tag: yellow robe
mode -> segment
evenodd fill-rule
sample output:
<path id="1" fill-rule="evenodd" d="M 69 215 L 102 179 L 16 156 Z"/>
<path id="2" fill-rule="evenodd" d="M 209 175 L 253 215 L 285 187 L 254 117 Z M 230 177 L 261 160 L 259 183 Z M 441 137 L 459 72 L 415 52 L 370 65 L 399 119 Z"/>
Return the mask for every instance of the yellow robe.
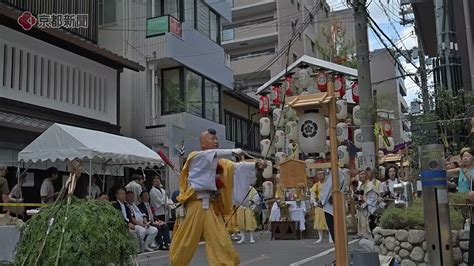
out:
<path id="1" fill-rule="evenodd" d="M 209 209 L 203 209 L 202 205 L 202 201 L 197 199 L 194 189 L 190 186 L 188 181 L 189 169 L 192 160 L 198 153 L 192 152 L 188 157 L 187 161 L 181 172 L 179 187 L 180 194 L 176 199 L 186 207 L 186 216 L 175 232 L 170 250 L 170 265 L 175 266 L 184 266 L 189 265 L 201 239 L 206 242 L 206 251 L 209 265 L 239 265 L 240 259 L 226 230 L 223 219 L 226 216 L 232 214 L 233 169 L 233 162 L 225 159 L 220 159 L 219 162 L 222 166 L 224 170 L 220 177 L 225 186 L 219 189 L 220 194 L 216 201 L 211 199 Z"/>
<path id="2" fill-rule="evenodd" d="M 316 230 L 328 230 L 323 209 L 319 207 L 315 207 L 314 216 L 314 223 L 313 228 Z M 317 182 L 312 186 L 311 191 L 315 193 L 316 198 L 320 199 L 320 195 L 323 184 L 319 182 Z"/>
<path id="3" fill-rule="evenodd" d="M 253 210 L 248 207 L 250 206 L 243 206 L 248 204 L 244 203 L 238 209 L 236 215 L 237 213 L 237 220 L 238 226 L 241 231 L 242 232 L 246 231 L 248 232 L 252 232 L 256 230 L 257 224 Z M 249 199 L 253 199 L 258 192 L 254 189 L 256 188 L 250 187 L 251 190 L 246 200 L 247 203 L 249 202 Z"/>

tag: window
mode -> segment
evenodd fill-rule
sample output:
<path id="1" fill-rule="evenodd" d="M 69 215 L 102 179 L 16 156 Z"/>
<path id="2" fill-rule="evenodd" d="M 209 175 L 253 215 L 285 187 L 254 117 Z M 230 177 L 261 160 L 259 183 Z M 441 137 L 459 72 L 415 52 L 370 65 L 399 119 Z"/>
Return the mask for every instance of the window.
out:
<path id="1" fill-rule="evenodd" d="M 226 129 L 226 139 L 235 142 L 236 147 L 247 149 L 258 152 L 260 149 L 260 136 L 259 127 L 258 123 L 254 123 L 248 119 L 228 111 L 224 111 L 225 120 L 224 122 Z"/>
<path id="2" fill-rule="evenodd" d="M 99 0 L 99 25 L 107 24 L 112 23 L 116 21 L 116 1 L 114 0 Z"/>
<path id="3" fill-rule="evenodd" d="M 202 80 L 201 76 L 189 70 L 185 70 L 185 79 L 186 91 L 185 95 L 187 104 L 186 105 L 186 111 L 197 116 L 202 117 Z"/>
<path id="4" fill-rule="evenodd" d="M 210 17 L 209 12 L 209 7 L 201 0 L 197 1 L 197 30 L 204 34 L 204 35 L 209 36 L 210 30 L 210 25 L 209 21 Z"/>
<path id="5" fill-rule="evenodd" d="M 226 41 L 234 40 L 235 38 L 235 32 L 234 28 L 227 28 L 229 29 L 224 29 L 222 32 L 222 38 L 221 38 L 223 42 Z"/>
<path id="6" fill-rule="evenodd" d="M 184 0 L 184 10 L 185 16 L 184 21 L 188 23 L 187 24 L 194 28 L 195 26 L 195 0 Z"/>
<path id="7" fill-rule="evenodd" d="M 206 79 L 205 82 L 205 105 L 204 103 L 205 109 L 205 118 L 216 122 L 219 122 L 220 113 L 219 94 L 219 88 L 217 84 L 213 82 Z"/>
<path id="8" fill-rule="evenodd" d="M 219 26 L 218 15 L 211 11 L 210 14 L 210 39 L 215 42 L 219 44 L 218 39 L 219 34 L 218 33 L 220 32 L 218 28 Z"/>
<path id="9" fill-rule="evenodd" d="M 180 68 L 175 68 L 177 69 L 163 70 L 162 75 L 162 102 L 163 100 L 162 109 L 162 113 L 166 114 L 167 113 L 171 113 L 182 112 L 184 109 L 184 102 L 182 99 L 182 95 L 180 89 Z"/>
<path id="10" fill-rule="evenodd" d="M 220 116 L 220 89 L 219 85 L 188 69 L 183 67 L 162 70 L 162 114 L 185 112 L 214 121 L 219 122 Z"/>

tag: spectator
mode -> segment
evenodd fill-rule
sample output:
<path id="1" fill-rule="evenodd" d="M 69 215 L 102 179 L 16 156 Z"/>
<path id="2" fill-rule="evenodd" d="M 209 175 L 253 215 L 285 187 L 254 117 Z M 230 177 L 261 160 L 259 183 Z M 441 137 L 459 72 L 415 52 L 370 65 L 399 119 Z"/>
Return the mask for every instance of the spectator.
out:
<path id="1" fill-rule="evenodd" d="M 129 207 L 127 205 L 125 199 L 126 201 L 126 193 L 124 189 L 122 188 L 117 188 L 115 194 L 116 201 L 111 205 L 115 208 L 120 211 L 124 219 L 124 221 L 128 228 L 130 233 L 139 241 L 137 242 L 141 244 L 140 237 L 142 234 L 142 228 L 140 228 L 136 227 L 132 221 L 134 219 L 133 214 Z M 140 248 L 143 245 L 139 244 Z"/>
<path id="2" fill-rule="evenodd" d="M 151 190 L 150 191 L 150 201 L 152 206 L 154 210 L 154 214 L 156 218 L 162 221 L 166 221 L 166 214 L 168 207 L 166 192 L 162 187 L 161 181 L 159 177 L 155 176 L 153 180 L 153 186 Z"/>
<path id="3" fill-rule="evenodd" d="M 375 187 L 374 183 L 369 180 L 369 175 L 368 170 L 363 170 L 359 172 L 359 177 L 362 184 L 360 187 L 361 192 L 358 193 L 363 195 L 360 201 L 360 208 L 358 214 L 358 236 L 367 236 L 376 226 L 376 212 L 378 208 L 378 204 L 379 194 Z"/>
<path id="4" fill-rule="evenodd" d="M 1 165 L 0 163 L 0 191 L 1 195 L 0 200 L 1 203 L 5 203 L 9 202 L 9 196 L 8 198 L 9 192 L 9 188 L 7 179 L 5 177 L 7 173 L 7 168 L 5 165 Z M 3 207 L 0 207 L 0 213 L 3 213 Z M 7 209 L 8 208 L 4 208 L 6 212 Z"/>
<path id="5" fill-rule="evenodd" d="M 114 183 L 110 189 L 109 188 L 108 196 L 110 201 L 116 201 L 116 192 L 119 188 L 123 188 L 125 185 L 123 178 L 124 177 L 121 177 L 114 179 Z"/>
<path id="6" fill-rule="evenodd" d="M 160 250 L 169 250 L 169 246 L 171 242 L 170 237 L 169 229 L 167 225 L 164 221 L 155 218 L 150 204 L 150 199 L 148 191 L 143 191 L 140 196 L 142 202 L 137 206 L 140 210 L 145 216 L 147 220 L 151 221 L 151 225 L 158 229 L 158 233 L 155 240 L 158 245 Z"/>
<path id="7" fill-rule="evenodd" d="M 58 178 L 58 172 L 56 168 L 52 167 L 47 169 L 47 178 L 44 179 L 41 186 L 40 193 L 42 203 L 50 203 L 54 201 L 56 196 L 60 193 L 55 191 L 54 187 L 52 182 Z"/>
<path id="8" fill-rule="evenodd" d="M 87 189 L 87 195 L 86 195 L 88 198 L 90 194 L 92 200 L 98 198 L 101 193 L 101 189 L 99 187 L 96 183 L 97 177 L 97 175 L 93 175 L 91 178 L 91 182 L 90 193 L 89 192 L 89 186 Z"/>
<path id="9" fill-rule="evenodd" d="M 458 192 L 466 192 L 471 191 L 473 190 L 474 174 L 474 147 L 470 147 L 472 148 L 465 148 L 462 150 L 460 155 L 462 163 L 461 171 L 460 171 L 458 179 Z"/>
<path id="10" fill-rule="evenodd" d="M 21 186 L 25 181 L 25 176 L 23 175 L 18 179 L 18 183 L 14 186 L 9 195 L 9 202 L 16 203 L 22 203 L 24 199 L 23 198 Z M 9 212 L 17 216 L 23 217 L 24 216 L 25 208 L 22 206 L 16 206 L 12 207 L 9 207 Z"/>
<path id="11" fill-rule="evenodd" d="M 158 229 L 152 226 L 150 226 L 151 222 L 147 221 L 146 216 L 142 213 L 138 207 L 133 201 L 137 198 L 131 190 L 126 193 L 126 201 L 132 213 L 133 218 L 131 220 L 135 227 L 138 231 L 140 236 L 140 240 L 144 242 L 143 247 L 143 251 L 151 252 L 157 246 L 152 246 L 153 241 L 158 233 Z"/>
<path id="12" fill-rule="evenodd" d="M 101 192 L 97 198 L 98 202 L 99 201 L 109 202 L 109 197 L 107 193 L 103 192 L 102 193 Z"/>
<path id="13" fill-rule="evenodd" d="M 398 168 L 394 165 L 390 165 L 386 170 L 386 171 L 385 175 L 387 179 L 381 184 L 381 194 L 388 194 L 391 198 L 395 198 L 396 194 L 394 190 L 394 185 L 399 183 L 398 172 Z"/>
<path id="14" fill-rule="evenodd" d="M 133 201 L 134 204 L 138 205 L 140 202 L 140 195 L 143 189 L 142 187 L 144 183 L 144 177 L 141 175 L 132 175 L 131 180 L 125 187 L 128 192 L 133 192 L 135 197 Z"/>

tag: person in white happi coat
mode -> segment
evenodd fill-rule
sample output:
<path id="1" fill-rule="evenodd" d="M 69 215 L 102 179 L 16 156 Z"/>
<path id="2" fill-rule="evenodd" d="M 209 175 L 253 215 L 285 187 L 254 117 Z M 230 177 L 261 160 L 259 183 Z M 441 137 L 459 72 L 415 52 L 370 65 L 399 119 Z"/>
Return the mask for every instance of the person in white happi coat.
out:
<path id="1" fill-rule="evenodd" d="M 160 220 L 162 221 L 166 221 L 166 215 L 168 211 L 169 207 L 168 204 L 168 200 L 165 189 L 162 186 L 160 178 L 156 175 L 153 179 L 153 186 L 150 191 L 150 203 L 153 209 L 154 214 L 155 218 Z"/>
<path id="2" fill-rule="evenodd" d="M 333 185 L 332 178 L 331 169 L 327 169 L 326 176 L 326 181 L 325 181 L 322 189 L 320 198 L 320 202 L 324 211 L 326 221 L 329 231 L 330 242 L 334 242 L 334 221 L 333 214 L 334 216 L 333 210 L 332 189 Z M 339 185 L 341 192 L 345 185 L 345 181 L 346 179 L 345 172 L 338 168 Z"/>

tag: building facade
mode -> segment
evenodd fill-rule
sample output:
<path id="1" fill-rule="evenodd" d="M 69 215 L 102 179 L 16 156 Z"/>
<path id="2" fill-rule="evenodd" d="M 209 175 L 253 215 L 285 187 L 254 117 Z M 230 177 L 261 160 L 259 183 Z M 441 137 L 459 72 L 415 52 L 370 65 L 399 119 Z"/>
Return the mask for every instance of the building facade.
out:
<path id="1" fill-rule="evenodd" d="M 254 94 L 256 89 L 285 68 L 286 64 L 291 64 L 303 55 L 318 57 L 314 42 L 318 36 L 319 22 L 327 19 L 330 9 L 325 1 L 281 0 L 234 0 L 232 10 L 232 21 L 223 25 L 222 44 L 225 50 L 230 56 L 230 65 L 234 73 L 236 89 L 247 92 L 250 96 Z M 286 45 L 295 32 L 305 21 L 309 22 L 302 32 L 297 34 L 288 54 L 288 61 L 285 55 L 281 56 L 276 62 L 269 66 L 265 64 L 276 57 L 277 53 L 282 51 L 286 53 Z"/>
<path id="2" fill-rule="evenodd" d="M 223 24 L 231 21 L 231 1 L 193 0 L 147 0 L 131 1 L 127 0 L 109 1 L 99 1 L 99 44 L 146 67 L 144 72 L 136 73 L 125 70 L 122 79 L 121 116 L 122 134 L 134 137 L 153 149 L 163 149 L 176 166 L 180 166 L 191 151 L 199 149 L 199 133 L 210 128 L 216 129 L 222 148 L 232 148 L 238 146 L 251 150 L 258 150 L 257 141 L 248 136 L 246 128 L 252 125 L 250 114 L 256 112 L 258 105 L 254 100 L 250 102 L 232 92 L 234 87 L 232 71 L 229 59 L 221 45 L 221 29 Z M 177 189 L 178 180 L 173 173 L 164 173 L 167 187 L 170 191 Z"/>
<path id="3" fill-rule="evenodd" d="M 121 115 L 120 111 L 121 77 L 123 69 L 134 71 L 143 71 L 144 67 L 135 62 L 128 60 L 98 46 L 97 41 L 97 8 L 92 0 L 77 0 L 75 5 L 66 5 L 56 1 L 43 1 L 41 6 L 37 1 L 28 1 L 4 0 L 0 4 L 0 163 L 9 166 L 18 166 L 18 153 L 45 130 L 54 123 L 59 123 L 119 134 Z M 54 24 L 53 15 L 64 18 L 63 14 L 75 14 L 73 27 Z M 33 165 L 32 168 L 41 169 L 57 165 L 53 162 Z M 15 180 L 13 168 L 9 175 L 10 181 Z M 35 176 L 41 186 L 41 175 Z M 29 165 L 25 163 L 19 166 L 24 167 Z M 17 182 L 10 182 L 11 186 Z M 79 23 L 79 14 L 82 18 Z M 38 188 L 38 183 L 34 184 Z"/>

